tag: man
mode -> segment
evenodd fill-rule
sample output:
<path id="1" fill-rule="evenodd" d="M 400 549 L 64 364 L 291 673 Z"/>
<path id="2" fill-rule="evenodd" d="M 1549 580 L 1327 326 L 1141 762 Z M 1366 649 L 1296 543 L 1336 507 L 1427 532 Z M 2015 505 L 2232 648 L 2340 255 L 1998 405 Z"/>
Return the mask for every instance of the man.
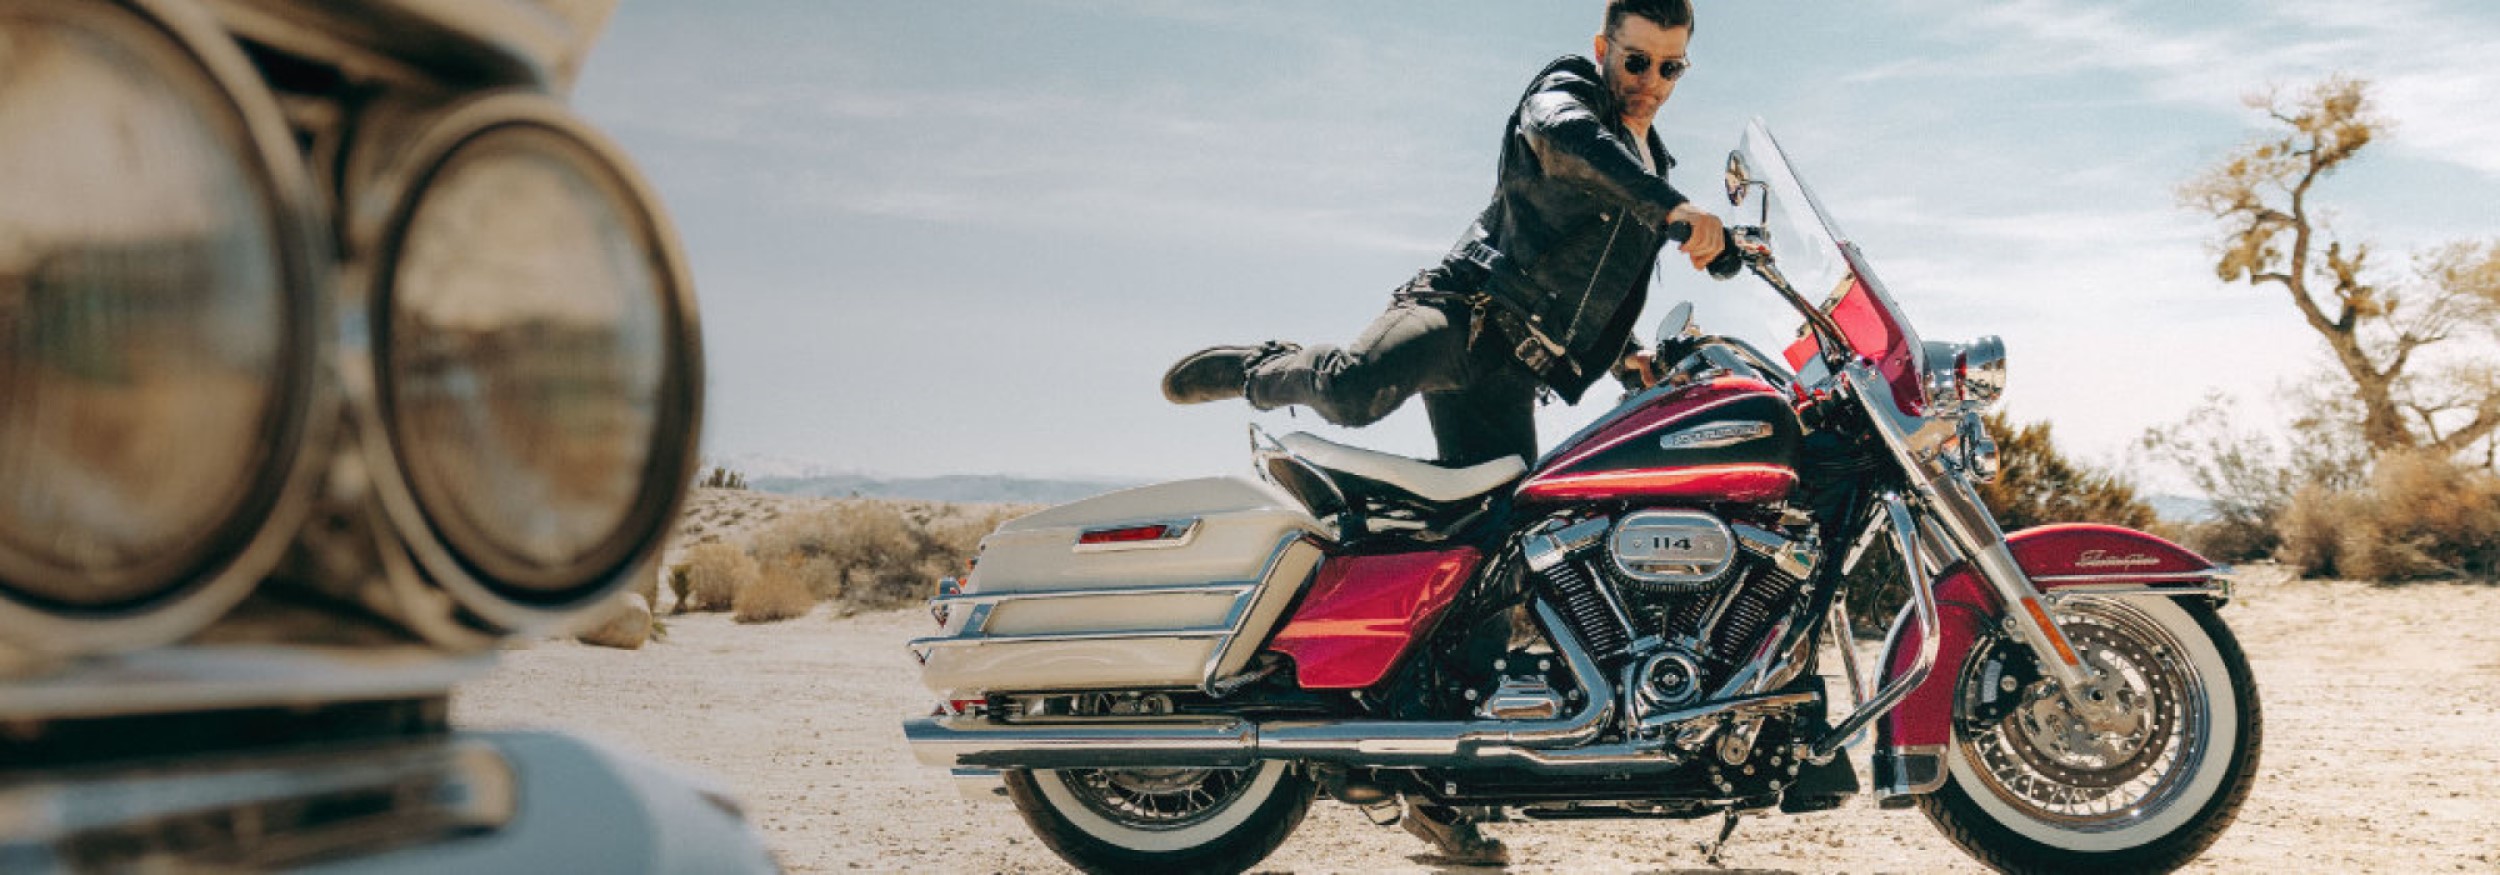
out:
<path id="1" fill-rule="evenodd" d="M 1367 426 L 1422 393 L 1444 465 L 1465 466 L 1509 455 L 1537 458 L 1533 411 L 1541 386 L 1574 404 L 1599 375 L 1623 369 L 1652 268 L 1671 225 L 1690 227 L 1681 251 L 1698 270 L 1714 262 L 1726 244 L 1720 219 L 1692 205 L 1664 179 L 1674 162 L 1652 130 L 1653 119 L 1690 65 L 1686 50 L 1695 26 L 1689 0 L 1609 0 L 1603 30 L 1593 38 L 1594 60 L 1567 55 L 1539 72 L 1518 104 L 1507 128 L 1493 200 L 1445 258 L 1397 291 L 1389 307 L 1348 347 L 1282 344 L 1213 347 L 1185 357 L 1165 374 L 1162 391 L 1173 403 L 1198 403 L 1240 397 L 1262 410 L 1301 403 L 1339 426 Z"/>
<path id="2" fill-rule="evenodd" d="M 1469 465 L 1505 456 L 1537 457 L 1533 410 L 1541 386 L 1575 403 L 1597 376 L 1624 368 L 1654 262 L 1672 224 L 1690 228 L 1682 252 L 1698 270 L 1712 264 L 1727 247 L 1720 220 L 1690 203 L 1664 180 L 1673 163 L 1651 126 L 1689 64 L 1687 49 L 1695 25 L 1689 0 L 1609 0 L 1603 30 L 1593 38 L 1594 60 L 1567 55 L 1540 71 L 1520 100 L 1507 127 L 1494 199 L 1446 257 L 1400 289 L 1387 309 L 1350 346 L 1213 347 L 1182 359 L 1163 378 L 1165 397 L 1183 404 L 1242 397 L 1261 410 L 1301 403 L 1341 426 L 1368 426 L 1421 392 L 1444 465 Z M 1451 863 L 1501 863 L 1507 852 L 1450 809 L 1414 804 L 1404 817 L 1408 830 L 1439 845 Z"/>

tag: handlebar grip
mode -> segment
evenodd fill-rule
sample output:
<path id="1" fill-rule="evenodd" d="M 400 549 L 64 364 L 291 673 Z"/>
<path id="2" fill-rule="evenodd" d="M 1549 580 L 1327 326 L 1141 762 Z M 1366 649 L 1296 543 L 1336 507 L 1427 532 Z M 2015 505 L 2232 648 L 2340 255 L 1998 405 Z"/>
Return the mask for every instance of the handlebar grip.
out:
<path id="1" fill-rule="evenodd" d="M 1732 278 L 1742 271 L 1743 265 L 1742 255 L 1735 244 L 1732 233 L 1722 232 L 1726 240 L 1721 251 L 1707 266 L 1707 273 L 1715 279 L 1724 280 Z"/>
<path id="2" fill-rule="evenodd" d="M 1692 232 L 1691 223 L 1683 221 L 1676 221 L 1668 223 L 1664 232 L 1666 241 L 1671 244 L 1680 246 L 1688 240 Z"/>

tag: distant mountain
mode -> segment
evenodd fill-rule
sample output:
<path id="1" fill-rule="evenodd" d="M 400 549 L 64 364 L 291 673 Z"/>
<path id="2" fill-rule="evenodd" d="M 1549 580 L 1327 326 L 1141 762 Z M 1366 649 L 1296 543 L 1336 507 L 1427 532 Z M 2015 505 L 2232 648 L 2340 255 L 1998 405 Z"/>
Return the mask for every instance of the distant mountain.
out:
<path id="1" fill-rule="evenodd" d="M 912 478 L 883 478 L 858 474 L 817 474 L 805 476 L 770 476 L 749 474 L 749 486 L 756 491 L 797 496 L 886 498 L 971 503 L 1057 504 L 1136 486 L 1143 482 L 1108 480 L 1062 480 L 993 475 L 952 475 Z"/>
<path id="2" fill-rule="evenodd" d="M 2161 519 L 2176 523 L 2194 523 L 2208 521 L 2215 517 L 2212 502 L 2203 498 L 2174 495 L 2153 495 L 2144 499 Z"/>

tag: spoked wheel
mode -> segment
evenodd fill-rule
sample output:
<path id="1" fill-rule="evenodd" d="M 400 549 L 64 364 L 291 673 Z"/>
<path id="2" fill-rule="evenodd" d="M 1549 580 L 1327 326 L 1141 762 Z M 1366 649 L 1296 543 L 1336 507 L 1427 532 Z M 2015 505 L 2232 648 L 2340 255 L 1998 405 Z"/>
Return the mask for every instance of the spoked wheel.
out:
<path id="1" fill-rule="evenodd" d="M 2172 870 L 2197 856 L 2229 826 L 2253 783 L 2261 745 L 2261 719 L 2254 681 L 2234 637 L 2209 605 L 2155 597 L 2070 599 L 2059 606 L 2057 621 L 2095 677 L 2090 695 L 2122 704 L 2125 717 L 2115 726 L 2092 727 L 2070 711 L 2060 693 L 2032 696 L 1984 722 L 1962 721 L 1945 786 L 1920 801 L 1924 811 L 1950 839 L 1983 862 L 2008 872 Z M 1966 671 L 1979 668 L 1988 655 L 1978 654 Z"/>
<path id="2" fill-rule="evenodd" d="M 1314 796 L 1314 786 L 1283 762 L 1269 761 L 1249 769 L 1016 770 L 1006 775 L 1010 797 L 1036 835 L 1063 859 L 1088 872 L 1235 873 L 1246 870 L 1276 849 L 1300 822 Z"/>

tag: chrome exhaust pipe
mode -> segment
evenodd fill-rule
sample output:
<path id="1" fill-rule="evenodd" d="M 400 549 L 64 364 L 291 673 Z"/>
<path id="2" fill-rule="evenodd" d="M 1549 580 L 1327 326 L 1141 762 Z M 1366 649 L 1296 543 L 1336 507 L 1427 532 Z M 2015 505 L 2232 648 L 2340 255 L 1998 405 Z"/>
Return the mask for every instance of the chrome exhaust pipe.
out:
<path id="1" fill-rule="evenodd" d="M 905 722 L 906 739 L 923 765 L 956 768 L 1090 768 L 1179 767 L 1243 768 L 1265 759 L 1301 760 L 1380 768 L 1484 764 L 1509 760 L 1529 769 L 1538 766 L 1536 752 L 1584 746 L 1596 740 L 1616 715 L 1616 691 L 1552 607 L 1538 601 L 1534 613 L 1585 696 L 1577 711 L 1548 720 L 1400 721 L 1362 720 L 1248 722 L 1237 718 L 1136 720 L 1116 723 L 1057 720 L 1009 723 L 964 716 L 921 718 Z M 1671 758 L 1657 757 L 1660 765 L 1672 765 Z"/>

